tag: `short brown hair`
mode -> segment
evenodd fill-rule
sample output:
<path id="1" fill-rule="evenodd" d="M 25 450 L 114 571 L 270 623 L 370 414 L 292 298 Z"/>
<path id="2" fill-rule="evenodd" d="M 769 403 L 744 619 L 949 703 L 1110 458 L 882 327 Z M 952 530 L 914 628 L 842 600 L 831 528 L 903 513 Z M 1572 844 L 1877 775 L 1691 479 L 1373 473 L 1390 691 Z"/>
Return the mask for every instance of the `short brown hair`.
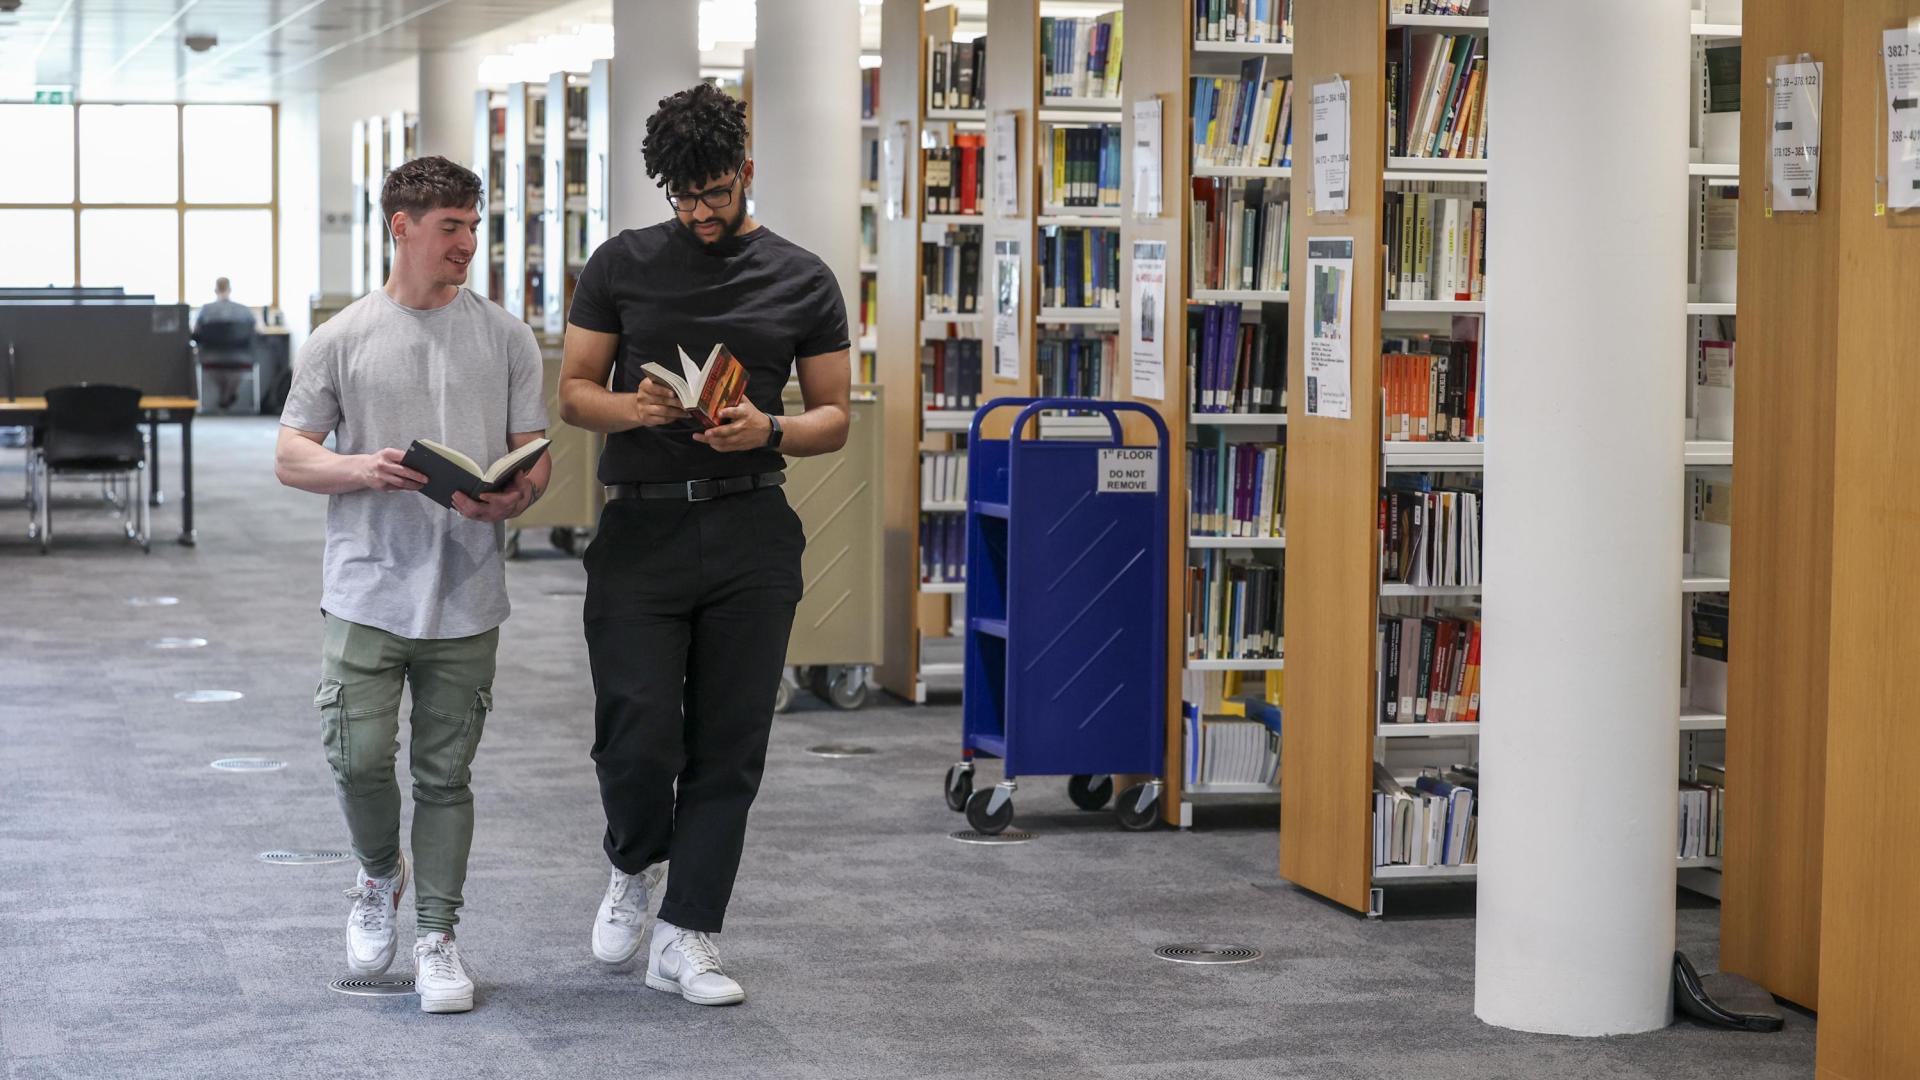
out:
<path id="1" fill-rule="evenodd" d="M 436 209 L 480 209 L 485 198 L 479 177 L 472 171 L 441 156 L 428 156 L 411 160 L 389 171 L 382 185 L 381 204 L 384 222 L 390 224 L 393 214 L 403 211 L 417 219 Z"/>

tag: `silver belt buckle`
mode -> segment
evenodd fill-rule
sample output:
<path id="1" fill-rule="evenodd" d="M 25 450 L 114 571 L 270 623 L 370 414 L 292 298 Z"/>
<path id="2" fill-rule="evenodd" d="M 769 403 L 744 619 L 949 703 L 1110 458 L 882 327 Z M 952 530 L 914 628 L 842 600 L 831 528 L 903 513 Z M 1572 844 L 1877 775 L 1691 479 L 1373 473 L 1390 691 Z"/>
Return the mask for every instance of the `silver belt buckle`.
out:
<path id="1" fill-rule="evenodd" d="M 704 480 L 693 480 L 686 482 L 687 501 L 691 503 L 706 501 L 710 501 L 716 496 L 710 496 L 700 497 L 695 495 L 695 485 L 704 482 L 709 482 Z"/>

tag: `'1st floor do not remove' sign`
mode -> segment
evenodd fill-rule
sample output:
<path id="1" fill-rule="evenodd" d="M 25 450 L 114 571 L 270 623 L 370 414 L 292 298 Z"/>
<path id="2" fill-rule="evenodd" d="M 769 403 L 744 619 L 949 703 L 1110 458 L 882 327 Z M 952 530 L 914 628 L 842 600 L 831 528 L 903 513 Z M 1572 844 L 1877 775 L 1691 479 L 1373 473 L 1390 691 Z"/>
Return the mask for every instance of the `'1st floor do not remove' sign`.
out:
<path id="1" fill-rule="evenodd" d="M 1113 448 L 1099 450 L 1097 493 L 1153 494 L 1159 492 L 1159 469 L 1158 450 L 1149 448 Z"/>

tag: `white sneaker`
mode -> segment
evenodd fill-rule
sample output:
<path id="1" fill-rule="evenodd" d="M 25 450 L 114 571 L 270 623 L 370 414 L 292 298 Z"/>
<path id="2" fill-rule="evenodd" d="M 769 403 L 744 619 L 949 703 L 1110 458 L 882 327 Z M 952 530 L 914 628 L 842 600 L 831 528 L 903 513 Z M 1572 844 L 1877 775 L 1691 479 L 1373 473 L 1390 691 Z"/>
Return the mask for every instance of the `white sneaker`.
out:
<path id="1" fill-rule="evenodd" d="M 393 961 L 396 949 L 397 908 L 410 880 L 408 866 L 403 854 L 393 875 L 384 879 L 371 877 L 362 869 L 356 885 L 344 893 L 355 901 L 350 913 L 347 931 L 349 970 L 358 975 L 369 976 L 384 973 Z"/>
<path id="2" fill-rule="evenodd" d="M 660 919 L 653 930 L 646 981 L 649 988 L 679 994 L 688 1001 L 703 1005 L 728 1005 L 743 1002 L 745 994 L 739 983 L 725 974 L 713 942 L 708 934 L 677 927 Z"/>
<path id="3" fill-rule="evenodd" d="M 430 1013 L 456 1013 L 470 1011 L 473 1007 L 474 986 L 463 965 L 453 938 L 444 932 L 433 932 L 417 940 L 414 949 L 416 971 L 415 986 L 423 1011 Z"/>
<path id="4" fill-rule="evenodd" d="M 650 895 L 657 888 L 665 870 L 665 864 L 653 864 L 638 875 L 629 875 L 615 867 L 595 920 L 592 933 L 592 951 L 596 959 L 608 964 L 623 964 L 635 956 L 644 942 Z"/>

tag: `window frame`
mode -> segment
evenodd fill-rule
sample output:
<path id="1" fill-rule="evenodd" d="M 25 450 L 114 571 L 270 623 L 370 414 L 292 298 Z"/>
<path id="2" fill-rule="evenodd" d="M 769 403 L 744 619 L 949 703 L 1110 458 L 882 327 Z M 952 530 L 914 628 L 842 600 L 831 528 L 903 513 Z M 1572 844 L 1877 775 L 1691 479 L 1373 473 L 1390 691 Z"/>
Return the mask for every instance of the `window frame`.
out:
<path id="1" fill-rule="evenodd" d="M 72 212 L 73 246 L 72 280 L 76 283 L 82 280 L 81 220 L 83 211 L 117 209 L 170 210 L 174 213 L 176 236 L 176 283 L 181 302 L 189 305 L 186 275 L 186 219 L 188 210 L 269 210 L 271 217 L 271 304 L 276 309 L 280 308 L 280 116 L 278 103 L 247 101 L 223 102 L 166 102 L 80 99 L 66 104 L 73 127 L 72 200 L 60 202 L 0 202 L 0 210 L 66 209 Z M 80 110 L 85 105 L 169 105 L 173 110 L 176 151 L 176 199 L 171 203 L 93 202 L 82 200 Z M 208 104 L 265 107 L 271 112 L 271 185 L 267 202 L 219 202 L 191 201 L 186 198 L 186 149 L 184 137 L 184 110 L 187 106 Z"/>

